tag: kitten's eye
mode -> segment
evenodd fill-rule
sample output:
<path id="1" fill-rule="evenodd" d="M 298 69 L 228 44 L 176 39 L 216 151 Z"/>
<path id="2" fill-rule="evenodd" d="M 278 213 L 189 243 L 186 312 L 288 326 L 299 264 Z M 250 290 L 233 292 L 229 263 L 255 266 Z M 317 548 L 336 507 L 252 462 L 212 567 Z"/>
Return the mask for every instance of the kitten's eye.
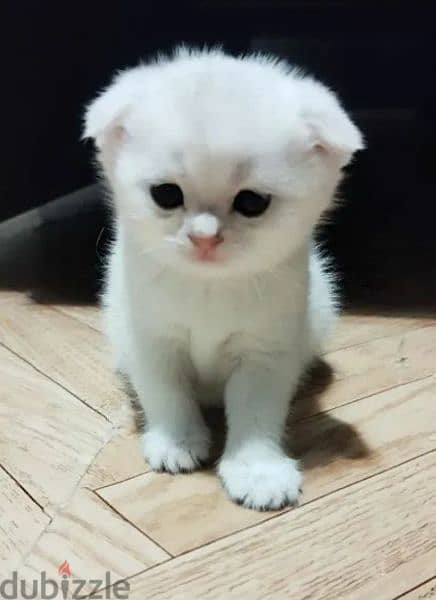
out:
<path id="1" fill-rule="evenodd" d="M 155 185 L 150 187 L 150 192 L 153 199 L 158 206 L 167 210 L 171 210 L 183 205 L 184 198 L 182 189 L 178 185 L 170 183 L 163 183 L 165 184 Z"/>
<path id="2" fill-rule="evenodd" d="M 255 217 L 259 216 L 265 212 L 269 206 L 271 199 L 269 195 L 262 195 L 250 190 L 242 190 L 235 196 L 232 209 L 246 217 Z"/>

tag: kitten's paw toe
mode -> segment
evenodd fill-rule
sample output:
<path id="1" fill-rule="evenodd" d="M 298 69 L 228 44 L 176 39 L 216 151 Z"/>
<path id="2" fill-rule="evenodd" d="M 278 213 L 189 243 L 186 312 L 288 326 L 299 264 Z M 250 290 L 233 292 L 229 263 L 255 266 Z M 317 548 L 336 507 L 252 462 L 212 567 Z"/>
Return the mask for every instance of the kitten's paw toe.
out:
<path id="1" fill-rule="evenodd" d="M 150 466 L 155 471 L 161 472 L 164 471 L 171 473 L 190 472 L 200 467 L 208 459 L 210 442 L 208 435 L 203 433 L 179 440 L 166 433 L 150 430 L 144 434 L 144 455 Z"/>
<path id="2" fill-rule="evenodd" d="M 219 474 L 224 486 L 232 500 L 245 507 L 257 510 L 278 510 L 288 506 L 294 506 L 298 504 L 302 483 L 302 475 L 298 468 L 298 462 L 285 456 L 261 459 L 252 458 L 252 460 L 224 457 L 219 466 Z"/>

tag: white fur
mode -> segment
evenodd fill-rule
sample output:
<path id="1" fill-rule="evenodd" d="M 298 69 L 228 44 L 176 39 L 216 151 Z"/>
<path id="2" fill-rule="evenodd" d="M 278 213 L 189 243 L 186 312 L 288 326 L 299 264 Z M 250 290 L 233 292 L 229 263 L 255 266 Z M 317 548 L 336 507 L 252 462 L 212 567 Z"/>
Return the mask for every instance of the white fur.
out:
<path id="1" fill-rule="evenodd" d="M 319 83 L 268 57 L 256 56 L 235 59 L 217 51 L 190 52 L 182 49 L 173 57 L 123 72 L 87 109 L 85 136 L 95 138 L 104 172 L 114 193 L 116 237 L 108 267 L 104 301 L 107 330 L 115 352 L 116 366 L 130 377 L 148 417 L 143 449 L 152 469 L 174 472 L 193 469 L 208 457 L 210 437 L 198 404 L 224 401 L 228 422 L 227 444 L 218 471 L 230 496 L 247 507 L 272 509 L 296 502 L 302 479 L 296 462 L 286 456 L 280 444 L 289 401 L 308 362 L 314 357 L 334 320 L 335 306 L 330 282 L 312 242 L 313 229 L 323 212 L 329 208 L 343 167 L 362 144 L 362 137 L 331 92 Z M 261 217 L 247 218 L 230 210 L 233 199 L 241 188 L 272 195 L 270 207 Z M 185 206 L 172 211 L 161 210 L 151 198 L 149 187 L 161 183 L 177 183 L 184 191 Z M 216 261 L 196 261 L 190 235 L 213 236 L 219 231 L 223 241 L 216 247 Z"/>
<path id="2" fill-rule="evenodd" d="M 213 236 L 217 234 L 220 228 L 220 223 L 218 219 L 213 215 L 209 213 L 202 213 L 192 218 L 189 222 L 189 229 L 192 234 L 202 237 Z"/>

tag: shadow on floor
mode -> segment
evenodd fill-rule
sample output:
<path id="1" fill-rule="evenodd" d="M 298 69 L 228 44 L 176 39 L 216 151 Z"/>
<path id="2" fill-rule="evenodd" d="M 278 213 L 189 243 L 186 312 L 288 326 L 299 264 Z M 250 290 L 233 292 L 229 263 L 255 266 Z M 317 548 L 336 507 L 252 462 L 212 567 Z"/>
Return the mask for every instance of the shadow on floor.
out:
<path id="1" fill-rule="evenodd" d="M 101 283 L 103 263 L 109 240 L 106 213 L 102 210 L 95 210 L 59 221 L 48 223 L 9 235 L 0 234 L 0 289 L 24 290 L 36 303 L 95 303 Z M 436 317 L 436 266 L 431 255 L 424 253 L 419 257 L 410 253 L 401 255 L 397 251 L 378 254 L 386 258 L 373 264 L 367 257 L 359 263 L 354 273 L 349 270 L 344 282 L 345 305 L 350 312 L 361 314 L 403 315 L 432 318 Z M 303 460 L 306 470 L 340 458 L 356 460 L 368 455 L 369 451 L 359 433 L 351 426 L 338 420 L 328 412 L 320 413 L 318 400 L 333 378 L 330 367 L 321 360 L 312 370 L 295 398 L 289 429 L 292 433 L 288 436 L 291 452 Z M 209 411 L 206 416 L 215 433 L 214 460 L 222 453 L 225 428 L 223 411 Z M 136 402 L 139 429 L 143 424 L 143 416 Z"/>
<path id="2" fill-rule="evenodd" d="M 15 230 L 0 227 L 0 289 L 25 291 L 36 303 L 95 304 L 101 286 L 105 256 L 109 242 L 108 214 L 101 204 L 95 201 L 92 209 L 82 210 L 79 214 L 69 213 L 68 218 L 56 219 Z M 423 246 L 420 252 L 405 249 L 404 245 L 388 239 L 387 233 L 378 247 L 372 239 L 373 258 L 355 249 L 348 255 L 342 250 L 340 264 L 344 271 L 341 284 L 347 310 L 359 314 L 404 315 L 423 318 L 436 318 L 436 265 L 433 252 Z M 336 419 L 330 412 L 320 412 L 319 399 L 334 378 L 331 369 L 325 362 L 319 361 L 312 369 L 294 400 L 288 438 L 292 454 L 302 459 L 306 469 L 329 463 L 339 457 L 356 461 L 368 455 L 369 450 L 356 429 Z M 222 410 L 209 411 L 206 417 L 214 431 L 213 460 L 222 452 L 225 430 L 225 420 Z M 143 426 L 143 416 L 138 403 L 133 400 L 139 429 Z"/>
<path id="3" fill-rule="evenodd" d="M 293 402 L 287 428 L 288 432 L 287 438 L 291 454 L 301 459 L 305 470 L 328 464 L 339 458 L 350 460 L 359 460 L 370 455 L 371 451 L 356 428 L 340 420 L 331 412 L 321 412 L 320 399 L 327 388 L 333 383 L 334 375 L 332 368 L 325 360 L 319 359 L 312 366 L 304 382 L 301 386 Z"/>
<path id="4" fill-rule="evenodd" d="M 341 421 L 328 412 L 322 412 L 319 401 L 324 391 L 333 382 L 333 373 L 331 367 L 324 361 L 320 359 L 311 368 L 292 403 L 286 431 L 286 444 L 291 455 L 301 459 L 306 471 L 332 462 L 338 458 L 349 460 L 358 460 L 366 457 L 370 454 L 370 450 L 357 430 L 347 423 Z M 210 463 L 215 463 L 223 453 L 226 428 L 224 410 L 220 408 L 212 408 L 205 411 L 205 417 L 213 436 L 213 444 Z M 145 423 L 144 413 L 134 391 L 127 380 L 123 377 L 123 382 L 130 399 L 137 431 L 142 433 Z"/>

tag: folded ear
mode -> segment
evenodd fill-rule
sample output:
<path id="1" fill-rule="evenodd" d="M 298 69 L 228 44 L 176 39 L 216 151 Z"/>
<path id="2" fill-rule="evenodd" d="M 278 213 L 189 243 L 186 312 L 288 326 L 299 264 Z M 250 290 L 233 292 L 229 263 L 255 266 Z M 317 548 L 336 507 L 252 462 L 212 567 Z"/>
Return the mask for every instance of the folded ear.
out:
<path id="1" fill-rule="evenodd" d="M 123 119 L 134 99 L 136 90 L 135 82 L 136 68 L 127 72 L 118 74 L 113 81 L 106 89 L 101 92 L 99 96 L 88 105 L 85 111 L 83 139 L 90 138 L 94 139 L 96 146 L 100 149 L 107 145 L 112 146 L 123 139 L 126 133 L 123 123 Z"/>
<path id="2" fill-rule="evenodd" d="M 310 131 L 312 148 L 318 152 L 324 154 L 337 162 L 340 168 L 345 166 L 357 150 L 364 148 L 363 136 L 344 110 L 335 95 L 325 87 L 317 82 L 309 79 L 304 81 L 305 90 L 303 117 Z"/>

